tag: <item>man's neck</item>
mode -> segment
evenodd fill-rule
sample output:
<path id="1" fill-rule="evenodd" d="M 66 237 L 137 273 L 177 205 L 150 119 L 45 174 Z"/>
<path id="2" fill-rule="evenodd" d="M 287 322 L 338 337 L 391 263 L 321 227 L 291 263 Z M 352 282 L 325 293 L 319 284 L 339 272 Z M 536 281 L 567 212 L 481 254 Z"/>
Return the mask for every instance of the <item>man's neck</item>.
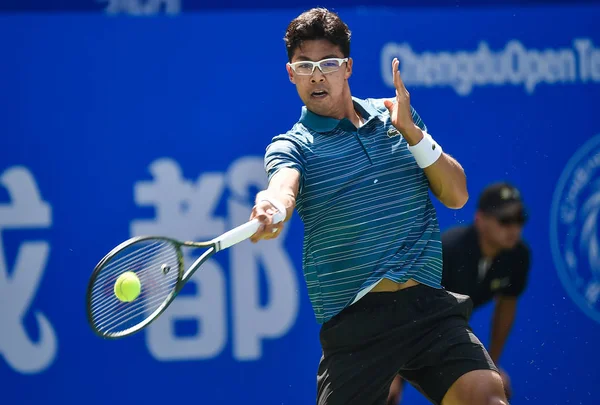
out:
<path id="1" fill-rule="evenodd" d="M 340 120 L 344 118 L 350 120 L 358 129 L 361 125 L 362 121 L 359 113 L 355 109 L 349 86 L 346 86 L 342 95 L 344 101 L 341 103 L 339 112 L 335 118 Z"/>
<path id="2" fill-rule="evenodd" d="M 496 257 L 500 251 L 500 249 L 487 241 L 486 240 L 486 239 L 480 236 L 479 241 L 480 248 L 482 255 L 483 256 L 487 258 L 492 259 Z"/>
<path id="3" fill-rule="evenodd" d="M 485 236 L 484 233 L 477 229 L 477 235 L 479 247 L 481 252 L 482 256 L 491 259 L 493 259 L 500 253 L 501 249 L 496 245 L 488 241 Z"/>

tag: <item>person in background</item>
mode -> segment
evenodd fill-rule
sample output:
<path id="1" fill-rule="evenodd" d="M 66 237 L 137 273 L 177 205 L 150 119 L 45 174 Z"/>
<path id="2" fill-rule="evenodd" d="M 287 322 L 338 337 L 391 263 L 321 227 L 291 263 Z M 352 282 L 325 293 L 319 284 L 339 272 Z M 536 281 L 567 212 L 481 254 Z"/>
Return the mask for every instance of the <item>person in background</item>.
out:
<path id="1" fill-rule="evenodd" d="M 467 295 L 472 299 L 474 311 L 493 300 L 495 304 L 491 326 L 491 337 L 489 347 L 490 356 L 499 369 L 509 400 L 511 395 L 510 377 L 499 365 L 500 358 L 511 331 L 517 311 L 517 301 L 526 288 L 530 267 L 531 255 L 529 247 L 522 238 L 522 229 L 528 217 L 519 190 L 509 183 L 499 182 L 488 186 L 480 196 L 474 222 L 467 226 L 458 226 L 449 229 L 442 234 L 443 262 L 442 285 L 451 292 Z M 390 389 L 388 405 L 399 403 L 404 382 L 397 375 Z"/>

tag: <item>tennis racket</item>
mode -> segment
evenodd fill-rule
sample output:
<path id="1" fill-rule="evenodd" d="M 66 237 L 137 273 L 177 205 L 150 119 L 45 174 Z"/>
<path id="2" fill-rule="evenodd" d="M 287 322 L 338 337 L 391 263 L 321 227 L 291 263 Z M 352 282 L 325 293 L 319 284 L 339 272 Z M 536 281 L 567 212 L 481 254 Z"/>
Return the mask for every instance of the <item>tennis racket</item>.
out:
<path id="1" fill-rule="evenodd" d="M 214 254 L 251 237 L 259 228 L 261 224 L 256 218 L 209 241 L 199 242 L 179 241 L 171 238 L 156 236 L 144 236 L 134 237 L 118 245 L 97 264 L 89 280 L 86 299 L 88 320 L 94 332 L 101 337 L 107 339 L 116 339 L 131 335 L 146 327 L 159 317 L 176 297 L 190 277 Z M 117 298 L 114 290 L 117 279 L 125 272 L 134 272 L 141 284 L 139 295 L 132 301 L 124 302 Z M 205 248 L 206 250 L 188 269 L 184 269 L 183 247 L 194 248 Z M 285 211 L 276 211 L 273 217 L 273 223 L 279 223 L 285 219 Z"/>

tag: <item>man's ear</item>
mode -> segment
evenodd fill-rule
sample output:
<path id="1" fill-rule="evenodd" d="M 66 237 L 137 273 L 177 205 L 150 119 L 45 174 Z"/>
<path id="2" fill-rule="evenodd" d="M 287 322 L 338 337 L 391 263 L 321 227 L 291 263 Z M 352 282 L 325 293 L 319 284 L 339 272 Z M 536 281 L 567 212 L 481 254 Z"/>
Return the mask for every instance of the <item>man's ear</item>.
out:
<path id="1" fill-rule="evenodd" d="M 345 78 L 348 79 L 349 79 L 352 74 L 353 60 L 352 58 L 348 58 L 348 60 L 346 64 Z"/>
<path id="2" fill-rule="evenodd" d="M 287 70 L 290 82 L 294 83 L 295 85 L 295 77 L 294 72 L 289 63 L 286 63 L 286 70 Z"/>
<path id="3" fill-rule="evenodd" d="M 481 224 L 485 223 L 487 218 L 486 214 L 482 212 L 479 210 L 478 209 L 475 213 L 474 218 L 474 223 L 481 225 Z"/>

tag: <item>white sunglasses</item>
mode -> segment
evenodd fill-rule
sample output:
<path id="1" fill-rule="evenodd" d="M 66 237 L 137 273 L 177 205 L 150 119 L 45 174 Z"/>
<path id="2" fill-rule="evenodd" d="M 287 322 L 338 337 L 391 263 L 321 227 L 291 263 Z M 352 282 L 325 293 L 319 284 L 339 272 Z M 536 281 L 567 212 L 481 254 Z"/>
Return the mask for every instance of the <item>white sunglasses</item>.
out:
<path id="1" fill-rule="evenodd" d="M 301 61 L 288 64 L 296 74 L 301 75 L 312 75 L 317 67 L 324 74 L 331 73 L 339 70 L 342 64 L 348 61 L 348 58 L 328 58 L 316 62 L 308 61 Z"/>

